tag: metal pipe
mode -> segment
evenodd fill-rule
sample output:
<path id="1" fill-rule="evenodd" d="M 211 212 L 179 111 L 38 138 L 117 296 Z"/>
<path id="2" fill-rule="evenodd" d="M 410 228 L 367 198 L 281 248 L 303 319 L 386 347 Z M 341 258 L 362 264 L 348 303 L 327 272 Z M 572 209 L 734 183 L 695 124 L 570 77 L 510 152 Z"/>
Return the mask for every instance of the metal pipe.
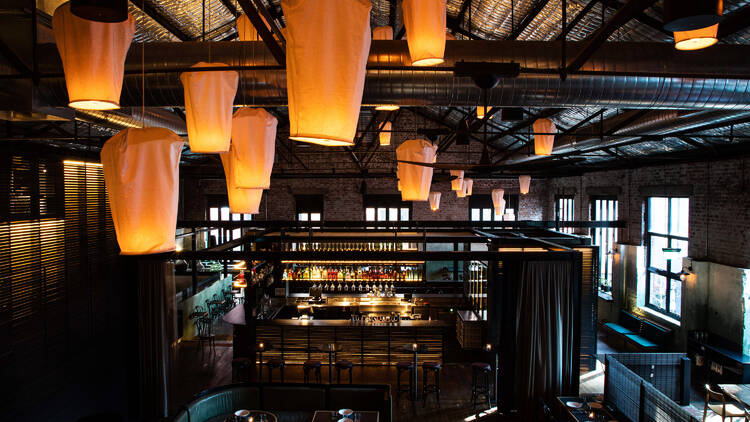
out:
<path id="1" fill-rule="evenodd" d="M 750 109 L 750 78 L 741 76 L 750 74 L 750 62 L 735 59 L 746 54 L 746 47 L 741 45 L 717 45 L 708 50 L 684 54 L 666 43 L 608 43 L 599 48 L 583 66 L 580 73 L 570 74 L 563 82 L 558 73 L 560 46 L 558 42 L 470 41 L 453 41 L 447 44 L 445 66 L 438 69 L 409 67 L 408 50 L 405 41 L 379 41 L 372 41 L 363 101 L 364 105 L 391 103 L 407 106 L 474 106 L 480 103 L 481 91 L 468 77 L 455 78 L 451 69 L 457 61 L 517 62 L 526 72 L 515 78 L 502 78 L 498 86 L 488 92 L 488 105 L 494 106 L 559 107 L 588 106 L 627 108 L 719 108 Z M 275 67 L 275 59 L 261 42 L 234 42 L 211 42 L 212 60 L 241 68 L 264 66 L 258 69 L 240 71 L 241 80 L 235 103 L 268 106 L 287 105 L 285 69 Z M 183 106 L 183 90 L 176 69 L 184 69 L 208 57 L 207 43 L 147 43 L 145 52 L 146 106 Z M 126 73 L 121 100 L 122 106 L 141 106 L 141 75 L 131 74 L 141 69 L 140 47 L 131 48 L 126 63 Z M 38 89 L 41 103 L 57 106 L 67 105 L 67 94 L 63 78 L 43 78 Z M 54 45 L 39 54 L 45 58 L 41 71 L 46 75 L 62 72 Z M 579 42 L 568 42 L 565 49 L 570 56 L 576 55 L 584 46 Z"/>

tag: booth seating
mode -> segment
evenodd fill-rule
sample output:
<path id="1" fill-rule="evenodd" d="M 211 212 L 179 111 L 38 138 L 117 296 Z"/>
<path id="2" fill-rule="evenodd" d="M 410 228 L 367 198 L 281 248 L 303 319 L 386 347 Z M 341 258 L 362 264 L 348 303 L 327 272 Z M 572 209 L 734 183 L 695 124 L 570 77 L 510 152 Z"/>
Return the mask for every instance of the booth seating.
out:
<path id="1" fill-rule="evenodd" d="M 666 341 L 672 330 L 661 326 L 624 310 L 620 310 L 617 323 L 612 322 L 608 322 L 601 324 L 607 334 L 613 334 L 622 340 L 625 347 L 629 346 L 637 350 L 649 352 L 663 351 Z"/>
<path id="2" fill-rule="evenodd" d="M 216 417 L 232 413 L 239 409 L 264 409 L 278 416 L 278 422 L 306 422 L 312 420 L 315 410 L 349 408 L 366 411 L 378 411 L 380 422 L 391 422 L 391 394 L 389 385 L 374 384 L 370 385 L 319 385 L 295 383 L 242 383 L 223 386 L 201 392 L 183 406 L 171 420 L 173 422 L 203 422 Z"/>

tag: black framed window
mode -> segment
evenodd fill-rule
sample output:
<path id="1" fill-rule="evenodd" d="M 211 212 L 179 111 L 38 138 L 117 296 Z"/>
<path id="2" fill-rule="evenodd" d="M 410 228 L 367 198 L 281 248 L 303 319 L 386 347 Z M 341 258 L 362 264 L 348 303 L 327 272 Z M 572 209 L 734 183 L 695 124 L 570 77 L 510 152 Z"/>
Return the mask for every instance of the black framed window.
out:
<path id="1" fill-rule="evenodd" d="M 649 197 L 647 204 L 646 258 L 647 262 L 646 294 L 645 301 L 645 306 L 679 320 L 681 313 L 681 293 L 682 283 L 679 277 L 682 267 L 682 258 L 687 256 L 688 251 L 689 209 L 689 198 L 683 197 Z"/>
<path id="2" fill-rule="evenodd" d="M 617 241 L 617 229 L 613 228 L 591 228 L 591 234 L 594 245 L 599 246 L 599 281 L 598 285 L 601 292 L 608 294 L 611 292 L 612 274 L 612 269 L 614 254 L 614 246 Z M 593 197 L 591 204 L 590 217 L 592 221 L 616 221 L 618 217 L 618 201 L 616 197 Z"/>
<path id="3" fill-rule="evenodd" d="M 207 212 L 209 221 L 252 221 L 252 214 L 231 213 L 228 203 L 228 198 L 224 196 L 207 197 Z M 216 228 L 209 230 L 209 236 L 208 245 L 209 247 L 236 239 L 242 237 L 242 229 L 238 228 L 230 230 L 226 230 Z M 231 250 L 238 251 L 243 250 L 243 246 L 237 246 Z"/>
<path id="4" fill-rule="evenodd" d="M 410 221 L 412 214 L 412 204 L 408 201 L 402 201 L 400 195 L 366 195 L 363 200 L 365 215 L 365 221 Z"/>
<path id="5" fill-rule="evenodd" d="M 555 201 L 555 221 L 559 222 L 564 221 L 574 221 L 574 195 L 557 195 Z M 566 233 L 573 233 L 573 227 L 561 227 L 559 231 Z"/>
<path id="6" fill-rule="evenodd" d="M 296 195 L 295 197 L 296 217 L 297 221 L 303 222 L 310 221 L 321 221 L 323 216 L 324 205 L 324 199 L 323 195 Z"/>
<path id="7" fill-rule="evenodd" d="M 472 195 L 469 199 L 469 214 L 471 221 L 503 221 L 505 216 L 505 220 L 516 221 L 518 213 L 519 195 L 515 194 L 505 194 L 504 197 L 506 201 L 505 212 L 503 215 L 496 215 L 494 209 L 494 205 L 492 201 L 491 195 Z"/>

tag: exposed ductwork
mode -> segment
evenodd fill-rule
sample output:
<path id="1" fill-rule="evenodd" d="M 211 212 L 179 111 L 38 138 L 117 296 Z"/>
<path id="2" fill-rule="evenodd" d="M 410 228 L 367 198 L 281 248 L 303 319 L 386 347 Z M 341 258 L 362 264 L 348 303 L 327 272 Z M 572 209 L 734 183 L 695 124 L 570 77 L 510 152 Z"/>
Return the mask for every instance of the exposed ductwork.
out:
<path id="1" fill-rule="evenodd" d="M 451 67 L 458 61 L 518 62 L 523 70 L 519 77 L 503 79 L 489 92 L 488 101 L 493 106 L 561 107 L 592 106 L 619 108 L 717 108 L 750 109 L 750 62 L 735 60 L 745 54 L 742 45 L 719 45 L 708 50 L 688 53 L 678 52 L 668 43 L 609 43 L 600 48 L 579 72 L 562 81 L 557 71 L 560 65 L 560 42 L 482 41 L 451 41 L 447 43 L 445 68 L 408 68 L 408 50 L 405 41 L 372 41 L 363 105 L 394 103 L 405 106 L 470 106 L 478 104 L 482 93 L 469 78 L 455 78 Z M 235 103 L 274 106 L 286 106 L 286 74 L 261 42 L 219 42 L 209 43 L 186 42 L 182 43 L 150 43 L 145 46 L 145 102 L 147 106 L 182 106 L 183 94 L 178 73 L 199 61 L 208 59 L 234 66 L 256 68 L 241 71 L 241 81 Z M 141 106 L 141 44 L 133 44 L 129 52 L 121 102 L 125 106 Z M 55 106 L 66 106 L 67 100 L 64 79 L 58 78 L 43 78 L 38 88 L 40 102 Z M 62 74 L 55 46 L 46 45 L 39 55 L 50 60 L 41 66 L 44 74 Z M 567 43 L 568 57 L 574 57 L 582 43 Z"/>
<path id="2" fill-rule="evenodd" d="M 186 122 L 173 113 L 169 111 L 161 109 L 145 109 L 145 113 L 141 113 L 141 108 L 134 107 L 131 111 L 130 115 L 120 111 L 112 112 L 76 110 L 76 119 L 101 126 L 116 129 L 151 127 L 160 127 L 169 129 L 179 135 L 186 135 Z"/>

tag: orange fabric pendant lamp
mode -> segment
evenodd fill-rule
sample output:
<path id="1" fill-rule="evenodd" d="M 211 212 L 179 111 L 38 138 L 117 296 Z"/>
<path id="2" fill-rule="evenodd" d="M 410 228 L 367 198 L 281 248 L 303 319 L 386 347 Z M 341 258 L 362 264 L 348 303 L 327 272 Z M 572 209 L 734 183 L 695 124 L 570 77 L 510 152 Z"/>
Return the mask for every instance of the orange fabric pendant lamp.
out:
<path id="1" fill-rule="evenodd" d="M 384 122 L 381 130 L 379 134 L 379 142 L 381 146 L 386 146 L 390 145 L 391 138 L 392 122 Z"/>
<path id="2" fill-rule="evenodd" d="M 430 66 L 444 63 L 444 56 L 446 36 L 446 0 L 403 0 L 402 8 L 406 30 L 407 40 L 412 66 Z"/>
<path id="3" fill-rule="evenodd" d="M 393 40 L 393 28 L 390 26 L 377 26 L 372 31 L 372 40 Z"/>
<path id="4" fill-rule="evenodd" d="M 471 196 L 473 187 L 473 179 L 468 178 L 464 178 L 462 184 L 462 188 L 456 192 L 457 197 L 462 198 L 469 196 Z"/>
<path id="5" fill-rule="evenodd" d="M 553 149 L 556 127 L 553 121 L 545 118 L 541 118 L 536 120 L 533 124 L 533 129 L 535 133 L 534 137 L 535 155 L 547 156 L 551 155 Z"/>
<path id="6" fill-rule="evenodd" d="M 457 178 L 451 180 L 451 190 L 455 191 L 459 191 L 463 189 L 464 170 L 450 170 L 450 174 L 452 177 L 456 177 Z"/>
<path id="7" fill-rule="evenodd" d="M 718 30 L 719 24 L 715 24 L 710 26 L 694 30 L 684 31 L 674 31 L 675 48 L 678 50 L 696 50 L 710 47 L 718 42 Z"/>
<path id="8" fill-rule="evenodd" d="M 232 121 L 232 140 L 230 151 L 233 161 L 231 178 L 235 187 L 248 189 L 268 189 L 270 185 L 270 179 L 275 156 L 275 143 L 278 120 L 263 108 L 240 108 L 234 114 Z"/>
<path id="9" fill-rule="evenodd" d="M 55 40 L 62 62 L 69 99 L 69 106 L 76 109 L 93 110 L 105 110 L 120 109 L 119 104 L 123 81 L 125 59 L 135 31 L 135 21 L 130 15 L 124 22 L 108 23 L 87 20 L 71 14 L 70 3 L 66 2 L 55 10 L 52 23 Z"/>
<path id="10" fill-rule="evenodd" d="M 520 175 L 519 178 L 520 193 L 524 195 L 529 193 L 530 188 L 531 176 L 529 175 Z"/>
<path id="11" fill-rule="evenodd" d="M 430 192 L 429 195 L 429 201 L 431 210 L 434 212 L 438 211 L 441 197 L 441 192 Z"/>
<path id="12" fill-rule="evenodd" d="M 237 18 L 235 23 L 239 41 L 259 41 L 260 38 L 256 29 L 246 14 L 243 13 Z"/>
<path id="13" fill-rule="evenodd" d="M 407 201 L 428 201 L 433 172 L 433 168 L 425 166 L 405 163 L 398 163 L 400 175 L 402 200 Z M 398 161 L 409 161 L 430 164 L 434 163 L 438 146 L 433 145 L 429 142 L 424 140 L 408 140 L 399 145 L 396 151 Z"/>
<path id="14" fill-rule="evenodd" d="M 227 192 L 230 211 L 233 213 L 252 214 L 258 214 L 260 204 L 262 197 L 263 189 L 245 189 L 237 187 L 232 180 L 232 176 L 236 162 L 231 151 L 229 152 L 220 154 L 220 156 L 224 170 L 227 188 Z"/>
<path id="15" fill-rule="evenodd" d="M 504 194 L 504 189 L 494 189 L 491 193 L 492 200 L 495 211 L 495 215 L 501 215 L 504 213 L 505 203 L 505 199 L 503 198 Z"/>
<path id="16" fill-rule="evenodd" d="M 179 161 L 184 141 L 172 131 L 162 128 L 152 128 L 140 129 L 132 128 L 123 130 L 107 141 L 101 151 L 102 166 L 118 243 L 123 255 L 155 254 L 174 250 L 179 190 Z"/>
<path id="17" fill-rule="evenodd" d="M 495 212 L 495 216 L 501 217 L 503 216 L 505 212 L 506 200 L 504 199 L 500 199 L 494 207 Z"/>
<path id="18" fill-rule="evenodd" d="M 189 146 L 191 151 L 197 153 L 220 153 L 229 151 L 231 139 L 232 113 L 233 104 L 237 89 L 239 76 L 237 71 L 198 71 L 194 72 L 185 72 L 180 75 L 180 79 L 184 88 L 185 106 L 185 111 Z M 229 67 L 224 63 L 215 63 L 199 62 L 191 68 L 212 67 Z"/>
<path id="19" fill-rule="evenodd" d="M 287 24 L 286 65 L 290 128 L 290 139 L 328 146 L 347 146 L 353 144 L 360 111 L 371 38 L 370 29 L 370 16 L 371 2 L 367 0 L 282 0 L 281 4 Z"/>

